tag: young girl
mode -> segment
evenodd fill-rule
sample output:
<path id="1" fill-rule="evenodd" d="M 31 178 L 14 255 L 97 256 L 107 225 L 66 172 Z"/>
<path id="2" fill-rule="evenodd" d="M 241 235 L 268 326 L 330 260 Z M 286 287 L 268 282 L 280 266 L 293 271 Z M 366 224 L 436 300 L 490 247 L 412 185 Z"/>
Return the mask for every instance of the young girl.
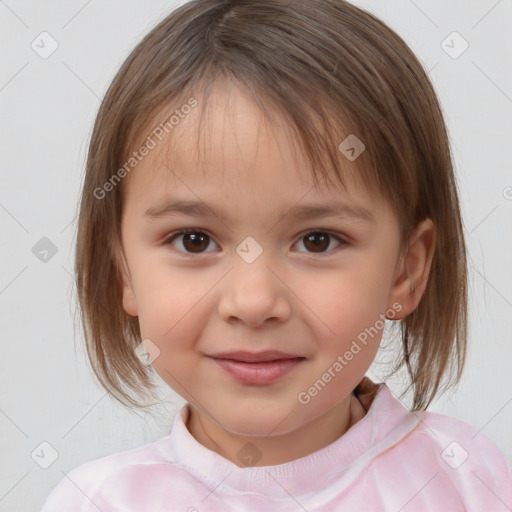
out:
<path id="1" fill-rule="evenodd" d="M 42 512 L 129 511 L 512 511 L 512 477 L 505 457 L 483 433 L 456 419 L 425 411 L 435 396 L 459 380 L 465 361 L 467 300 L 465 248 L 457 190 L 445 125 L 436 95 L 424 70 L 404 41 L 374 16 L 341 0 L 194 0 L 177 8 L 145 37 L 126 60 L 109 89 L 98 113 L 89 151 L 79 219 L 76 255 L 77 286 L 88 352 L 98 380 L 118 401 L 142 407 L 142 396 L 154 390 L 153 371 L 188 402 L 175 418 L 169 434 L 153 443 L 88 462 L 67 473 L 48 498 Z M 401 352 L 396 368 L 405 365 L 411 378 L 412 410 L 408 411 L 383 383 L 373 383 L 365 374 L 377 354 L 386 320 L 399 328 Z"/>

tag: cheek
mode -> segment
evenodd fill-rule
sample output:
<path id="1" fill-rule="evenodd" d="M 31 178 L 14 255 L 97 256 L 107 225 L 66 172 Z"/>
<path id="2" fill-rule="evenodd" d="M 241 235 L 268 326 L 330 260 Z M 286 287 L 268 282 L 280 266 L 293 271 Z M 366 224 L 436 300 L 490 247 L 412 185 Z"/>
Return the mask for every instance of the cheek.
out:
<path id="1" fill-rule="evenodd" d="M 375 258 L 365 257 L 320 280 L 315 280 L 316 286 L 304 301 L 312 312 L 310 325 L 316 325 L 316 339 L 321 352 L 321 368 L 330 368 L 342 355 L 343 361 L 338 363 L 344 367 L 338 374 L 333 368 L 335 374 L 345 377 L 336 379 L 340 383 L 351 385 L 359 381 L 373 361 L 379 348 L 385 321 L 382 316 L 386 313 L 390 279 L 385 265 L 378 265 Z"/>
<path id="2" fill-rule="evenodd" d="M 361 262 L 361 265 L 351 265 L 330 274 L 319 280 L 318 276 L 312 281 L 316 283 L 314 287 L 309 286 L 308 298 L 304 301 L 317 318 L 317 323 L 323 326 L 326 333 L 334 337 L 344 337 L 356 335 L 361 329 L 373 324 L 386 309 L 389 290 L 389 281 L 385 269 L 381 270 Z"/>
<path id="3" fill-rule="evenodd" d="M 134 254 L 133 276 L 135 284 L 135 291 L 139 312 L 139 320 L 143 334 L 148 338 L 150 334 L 161 336 L 163 329 L 167 330 L 172 327 L 175 315 L 179 313 L 178 309 L 185 306 L 186 300 L 178 300 L 180 293 L 184 288 L 183 277 L 178 273 L 170 274 L 169 267 L 164 265 L 155 258 L 141 251 L 140 254 Z"/>
<path id="4" fill-rule="evenodd" d="M 138 277 L 137 301 L 139 308 L 139 320 L 142 337 L 150 339 L 157 345 L 166 364 L 173 364 L 171 356 L 182 353 L 181 357 L 195 357 L 190 348 L 198 339 L 201 332 L 204 327 L 203 322 L 209 318 L 207 310 L 209 306 L 207 298 L 216 281 L 213 276 L 195 276 L 191 279 L 191 273 L 183 269 L 173 268 L 164 262 L 154 260 L 145 265 Z"/>

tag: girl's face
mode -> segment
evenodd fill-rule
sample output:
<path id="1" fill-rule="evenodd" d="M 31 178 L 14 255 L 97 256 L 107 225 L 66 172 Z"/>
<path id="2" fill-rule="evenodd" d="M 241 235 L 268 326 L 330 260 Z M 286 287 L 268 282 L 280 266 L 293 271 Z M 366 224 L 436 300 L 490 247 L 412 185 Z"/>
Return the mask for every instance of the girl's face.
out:
<path id="1" fill-rule="evenodd" d="M 194 145 L 197 107 L 173 129 L 174 151 L 168 154 L 165 139 L 135 167 L 122 185 L 126 187 L 122 221 L 122 241 L 131 279 L 124 275 L 123 307 L 128 314 L 139 318 L 143 340 L 148 338 L 160 354 L 152 363 L 161 378 L 192 405 L 195 412 L 228 432 L 256 437 L 289 433 L 321 419 L 343 403 L 346 412 L 349 395 L 364 376 L 379 347 L 385 315 L 400 317 L 394 289 L 398 261 L 399 233 L 397 218 L 384 200 L 352 182 L 347 193 L 328 189 L 323 182 L 317 191 L 306 160 L 291 145 L 284 125 L 273 131 L 266 128 L 262 115 L 242 89 L 232 89 L 229 94 L 218 89 L 211 99 L 212 114 L 203 148 L 207 157 L 199 163 Z M 242 350 L 255 353 L 273 349 L 301 359 L 284 375 L 265 383 L 241 382 L 210 357 L 215 354 Z M 190 235 L 178 233 L 186 228 L 194 232 Z M 315 215 L 314 208 L 326 211 Z"/>

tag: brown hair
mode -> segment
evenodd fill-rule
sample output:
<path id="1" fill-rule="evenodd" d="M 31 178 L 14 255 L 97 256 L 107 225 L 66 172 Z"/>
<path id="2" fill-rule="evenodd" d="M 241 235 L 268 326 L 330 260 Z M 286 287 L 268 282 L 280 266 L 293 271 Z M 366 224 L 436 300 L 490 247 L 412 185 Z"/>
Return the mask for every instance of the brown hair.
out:
<path id="1" fill-rule="evenodd" d="M 406 366 L 414 393 L 413 410 L 425 409 L 439 392 L 459 382 L 465 362 L 467 323 L 467 263 L 459 203 L 448 138 L 443 116 L 433 87 L 421 65 L 406 43 L 375 16 L 342 0 L 193 0 L 177 8 L 146 35 L 124 62 L 108 90 L 98 112 L 90 142 L 79 213 L 75 267 L 78 297 L 88 354 L 96 377 L 111 395 L 122 403 L 145 407 L 129 394 L 131 390 L 141 395 L 155 389 L 149 368 L 144 366 L 133 351 L 141 341 L 138 318 L 128 316 L 122 308 L 120 275 L 115 256 L 121 240 L 122 182 L 112 182 L 114 173 L 125 163 L 141 134 L 162 111 L 180 106 L 198 90 L 205 94 L 201 109 L 205 109 L 211 85 L 221 76 L 246 86 L 269 119 L 275 111 L 284 116 L 298 137 L 315 175 L 327 180 L 333 174 L 343 186 L 338 145 L 348 133 L 355 133 L 367 148 L 355 162 L 344 161 L 343 168 L 356 170 L 368 186 L 376 186 L 397 212 L 401 234 L 401 251 L 405 249 L 416 226 L 429 217 L 436 227 L 436 246 L 425 292 L 417 308 L 400 322 L 402 352 L 395 369 Z M 112 184 L 100 199 L 96 192 L 108 182 Z"/>

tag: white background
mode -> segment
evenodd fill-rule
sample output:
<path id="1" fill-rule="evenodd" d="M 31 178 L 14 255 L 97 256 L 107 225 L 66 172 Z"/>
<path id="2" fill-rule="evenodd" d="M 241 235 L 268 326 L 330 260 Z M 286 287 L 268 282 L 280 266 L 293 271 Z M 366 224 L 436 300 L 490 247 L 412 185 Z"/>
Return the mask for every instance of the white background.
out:
<path id="1" fill-rule="evenodd" d="M 73 241 L 79 189 L 91 127 L 101 99 L 119 66 L 142 36 L 171 11 L 177 2 L 158 0 L 58 1 L 0 0 L 1 48 L 0 77 L 1 161 L 0 214 L 1 243 L 0 262 L 0 329 L 3 356 L 0 361 L 0 512 L 38 511 L 49 492 L 70 469 L 95 458 L 150 442 L 168 433 L 175 413 L 185 401 L 173 392 L 161 390 L 168 400 L 151 414 L 127 410 L 110 399 L 96 384 L 85 359 L 82 340 L 74 319 Z M 459 182 L 470 263 L 471 307 L 469 362 L 463 380 L 455 392 L 437 401 L 429 410 L 445 413 L 470 423 L 494 441 L 512 462 L 512 346 L 510 333 L 512 312 L 512 273 L 510 269 L 512 249 L 512 180 L 510 150 L 512 138 L 512 81 L 511 73 L 512 3 L 506 0 L 456 1 L 427 0 L 369 1 L 356 2 L 389 23 L 410 45 L 430 73 L 447 118 Z M 48 59 L 42 59 L 31 47 L 31 43 L 42 32 L 47 30 L 60 46 Z M 51 444 L 60 456 L 48 469 L 42 469 L 30 456 L 43 440 Z M 455 30 L 470 44 L 467 50 L 455 60 L 440 45 Z M 50 238 L 58 252 L 44 264 L 31 251 L 40 238 Z M 396 395 L 403 391 L 398 378 L 387 383 Z"/>

